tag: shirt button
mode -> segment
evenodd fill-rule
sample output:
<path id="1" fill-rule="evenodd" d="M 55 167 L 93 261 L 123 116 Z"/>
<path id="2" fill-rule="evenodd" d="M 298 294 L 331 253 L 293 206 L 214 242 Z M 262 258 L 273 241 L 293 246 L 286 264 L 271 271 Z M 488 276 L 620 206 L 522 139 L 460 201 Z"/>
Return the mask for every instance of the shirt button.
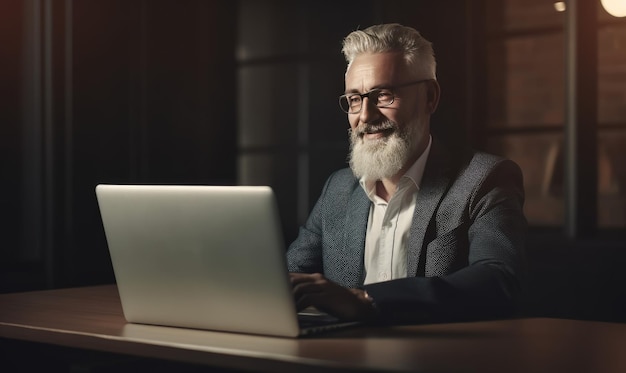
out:
<path id="1" fill-rule="evenodd" d="M 382 274 L 381 272 L 379 276 L 381 280 L 388 280 L 388 274 L 383 272 Z"/>

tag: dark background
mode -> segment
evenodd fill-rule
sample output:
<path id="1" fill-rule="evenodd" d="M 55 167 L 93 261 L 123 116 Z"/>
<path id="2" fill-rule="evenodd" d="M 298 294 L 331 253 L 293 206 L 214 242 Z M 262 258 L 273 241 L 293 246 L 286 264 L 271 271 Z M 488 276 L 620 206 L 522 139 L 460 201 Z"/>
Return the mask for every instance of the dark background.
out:
<path id="1" fill-rule="evenodd" d="M 358 2 L 312 1 L 97 0 L 52 1 L 12 0 L 0 2 L 0 155 L 2 160 L 0 191 L 0 292 L 6 292 L 112 283 L 114 279 L 94 193 L 97 183 L 224 184 L 267 184 L 273 186 L 279 199 L 286 243 L 294 238 L 329 172 L 345 165 L 347 148 L 345 116 L 337 108 L 336 98 L 343 90 L 344 61 L 340 53 L 341 39 L 352 30 L 381 22 L 399 22 L 416 28 L 434 44 L 443 96 L 433 122 L 433 132 L 454 147 L 468 144 L 480 149 L 508 151 L 500 131 L 488 131 L 490 95 L 483 82 L 494 71 L 487 69 L 487 18 L 500 1 L 362 1 Z M 531 275 L 524 307 L 526 314 L 619 321 L 626 320 L 625 223 L 604 230 L 593 217 L 583 222 L 579 234 L 565 235 L 564 223 L 546 224 L 531 219 L 528 253 Z M 596 173 L 583 175 L 582 183 L 595 185 Z M 511 139 L 525 135 L 520 129 L 505 132 Z M 526 176 L 539 172 L 532 167 L 523 168 Z M 538 150 L 531 146 L 523 149 L 530 155 Z"/>

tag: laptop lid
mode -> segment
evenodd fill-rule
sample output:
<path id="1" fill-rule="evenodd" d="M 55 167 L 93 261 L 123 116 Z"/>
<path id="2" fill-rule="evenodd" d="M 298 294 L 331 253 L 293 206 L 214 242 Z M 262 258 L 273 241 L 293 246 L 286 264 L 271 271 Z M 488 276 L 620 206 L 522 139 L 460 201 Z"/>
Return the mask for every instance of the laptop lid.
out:
<path id="1" fill-rule="evenodd" d="M 301 334 L 288 277 L 283 240 L 275 197 L 271 188 L 262 186 L 171 186 L 143 185 L 97 185 L 96 192 L 112 263 L 125 317 L 128 322 L 292 337 Z"/>

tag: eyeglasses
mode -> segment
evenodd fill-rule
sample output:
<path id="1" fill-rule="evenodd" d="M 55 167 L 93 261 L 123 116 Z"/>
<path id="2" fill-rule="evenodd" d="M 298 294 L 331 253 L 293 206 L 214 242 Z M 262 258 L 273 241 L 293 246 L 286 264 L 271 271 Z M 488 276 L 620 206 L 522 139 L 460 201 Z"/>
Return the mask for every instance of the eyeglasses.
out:
<path id="1" fill-rule="evenodd" d="M 363 94 L 357 93 L 350 93 L 339 96 L 339 103 L 341 108 L 345 113 L 352 114 L 357 114 L 362 110 L 363 98 L 367 98 L 378 108 L 390 106 L 394 102 L 395 98 L 394 90 L 400 88 L 433 80 L 434 79 L 424 79 L 422 80 L 414 81 L 386 88 L 374 89 Z"/>

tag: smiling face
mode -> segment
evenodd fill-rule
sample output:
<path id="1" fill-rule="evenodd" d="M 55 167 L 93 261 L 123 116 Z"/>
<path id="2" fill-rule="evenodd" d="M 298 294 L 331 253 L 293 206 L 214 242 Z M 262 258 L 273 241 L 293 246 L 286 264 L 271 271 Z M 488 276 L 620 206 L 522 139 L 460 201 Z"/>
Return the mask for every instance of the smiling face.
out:
<path id="1" fill-rule="evenodd" d="M 391 179 L 400 176 L 417 160 L 428 144 L 430 131 L 429 124 L 431 114 L 436 107 L 438 99 L 438 86 L 435 80 L 391 90 L 395 97 L 394 102 L 389 106 L 378 108 L 368 98 L 364 98 L 361 111 L 355 114 L 348 114 L 351 130 L 351 143 L 350 166 L 357 177 L 364 177 L 369 180 Z M 346 93 L 365 93 L 375 89 L 384 89 L 424 78 L 413 73 L 399 52 L 382 53 L 358 55 L 349 67 L 345 77 Z"/>

